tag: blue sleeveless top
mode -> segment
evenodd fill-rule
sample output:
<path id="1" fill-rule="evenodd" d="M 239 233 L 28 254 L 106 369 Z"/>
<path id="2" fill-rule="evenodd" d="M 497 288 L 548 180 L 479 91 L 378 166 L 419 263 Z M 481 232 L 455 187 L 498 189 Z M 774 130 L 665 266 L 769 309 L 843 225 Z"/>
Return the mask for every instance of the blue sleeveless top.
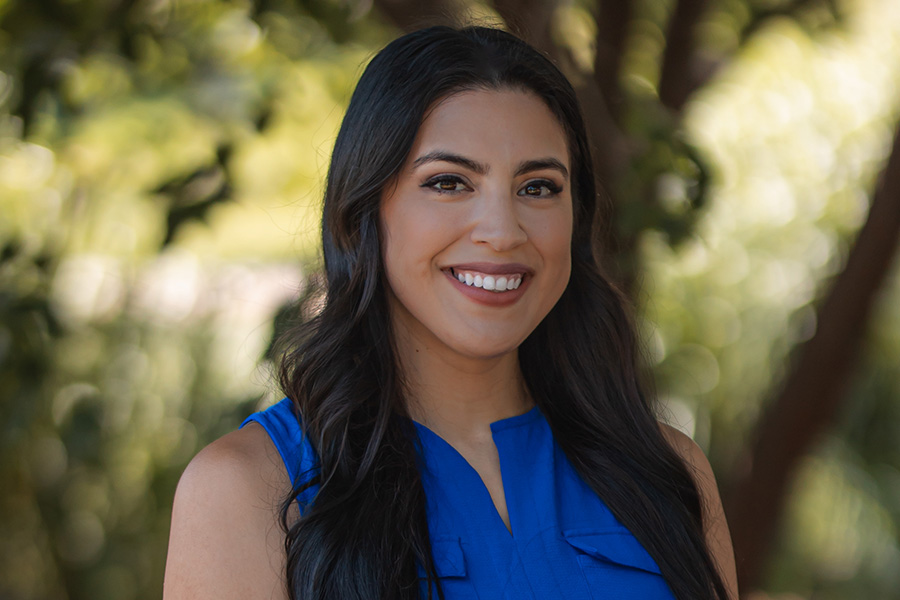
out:
<path id="1" fill-rule="evenodd" d="M 479 475 L 453 447 L 422 424 L 416 423 L 424 459 L 422 478 L 427 500 L 427 517 L 435 565 L 446 600 L 675 600 L 656 563 L 631 533 L 613 515 L 601 499 L 581 479 L 555 441 L 543 415 L 536 406 L 527 413 L 491 423 L 491 430 L 499 455 L 504 489 L 512 532 L 507 529 Z M 241 426 L 254 421 L 263 426 L 275 443 L 294 485 L 315 473 L 316 454 L 303 436 L 291 402 L 286 398 L 268 409 L 249 416 Z M 315 496 L 313 487 L 297 499 L 302 513 Z M 427 598 L 426 581 L 422 581 L 421 598 Z"/>

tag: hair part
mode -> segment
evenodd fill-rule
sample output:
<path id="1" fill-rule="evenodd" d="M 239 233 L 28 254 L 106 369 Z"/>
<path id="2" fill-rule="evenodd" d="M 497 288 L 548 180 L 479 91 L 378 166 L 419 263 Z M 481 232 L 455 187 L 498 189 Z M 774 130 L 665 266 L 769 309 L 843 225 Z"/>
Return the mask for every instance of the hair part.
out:
<path id="1" fill-rule="evenodd" d="M 573 201 L 572 276 L 559 302 L 519 348 L 519 360 L 528 390 L 546 417 L 556 439 L 580 475 L 655 559 L 675 596 L 680 599 L 725 599 L 727 594 L 705 546 L 699 494 L 686 466 L 664 440 L 638 379 L 635 338 L 624 298 L 602 273 L 593 250 L 597 194 L 583 118 L 572 86 L 547 58 L 511 34 L 496 29 L 435 27 L 404 35 L 386 46 L 368 65 L 355 89 L 336 140 L 326 184 L 322 233 L 327 292 L 322 312 L 285 335 L 280 377 L 284 392 L 293 400 L 320 463 L 316 471 L 301 479 L 283 506 L 288 591 L 292 599 L 419 598 L 419 568 L 428 580 L 429 594 L 437 578 L 431 554 L 417 434 L 408 414 L 390 321 L 379 225 L 380 200 L 405 162 L 427 111 L 443 98 L 468 90 L 520 90 L 537 95 L 558 119 L 568 140 Z M 290 522 L 288 509 L 301 493 L 314 487 L 319 490 L 298 521 Z"/>

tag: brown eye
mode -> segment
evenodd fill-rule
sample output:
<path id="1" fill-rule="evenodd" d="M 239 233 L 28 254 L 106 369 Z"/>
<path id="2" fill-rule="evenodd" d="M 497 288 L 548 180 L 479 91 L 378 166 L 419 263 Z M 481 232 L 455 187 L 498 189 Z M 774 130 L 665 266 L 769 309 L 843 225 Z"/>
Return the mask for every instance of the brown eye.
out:
<path id="1" fill-rule="evenodd" d="M 549 180 L 535 180 L 537 181 L 530 182 L 520 191 L 520 195 L 535 197 L 544 197 L 555 196 L 563 189 Z"/>
<path id="2" fill-rule="evenodd" d="M 444 175 L 436 177 L 430 179 L 423 184 L 422 187 L 427 188 L 431 188 L 440 193 L 456 193 L 461 192 L 467 189 L 464 181 L 460 178 L 455 176 Z"/>

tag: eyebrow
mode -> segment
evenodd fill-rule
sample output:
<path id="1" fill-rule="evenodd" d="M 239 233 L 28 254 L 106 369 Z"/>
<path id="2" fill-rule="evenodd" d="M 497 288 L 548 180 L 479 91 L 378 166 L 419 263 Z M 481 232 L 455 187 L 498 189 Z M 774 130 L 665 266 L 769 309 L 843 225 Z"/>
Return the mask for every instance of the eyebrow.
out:
<path id="1" fill-rule="evenodd" d="M 438 150 L 427 153 L 415 159 L 413 163 L 413 168 L 417 168 L 424 164 L 441 161 L 456 164 L 466 168 L 480 175 L 486 175 L 490 170 L 490 166 L 460 155 L 445 151 Z M 548 169 L 559 171 L 567 181 L 569 177 L 568 169 L 558 159 L 551 157 L 546 157 L 537 159 L 527 160 L 520 163 L 515 172 L 516 177 L 534 171 Z"/>

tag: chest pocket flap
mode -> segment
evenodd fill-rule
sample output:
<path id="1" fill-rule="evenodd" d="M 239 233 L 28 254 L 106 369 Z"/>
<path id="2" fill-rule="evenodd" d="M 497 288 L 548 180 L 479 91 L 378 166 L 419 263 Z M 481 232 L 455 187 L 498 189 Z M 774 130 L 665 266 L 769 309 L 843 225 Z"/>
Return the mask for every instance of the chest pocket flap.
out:
<path id="1" fill-rule="evenodd" d="M 432 553 L 435 566 L 438 577 L 444 578 L 449 577 L 466 577 L 466 569 L 465 558 L 461 546 L 459 538 L 451 536 L 438 536 L 431 539 Z"/>
<path id="2" fill-rule="evenodd" d="M 659 567 L 650 555 L 632 534 L 627 531 L 617 531 L 590 529 L 563 530 L 563 536 L 570 545 L 584 553 L 601 560 L 657 574 L 661 574 Z"/>

